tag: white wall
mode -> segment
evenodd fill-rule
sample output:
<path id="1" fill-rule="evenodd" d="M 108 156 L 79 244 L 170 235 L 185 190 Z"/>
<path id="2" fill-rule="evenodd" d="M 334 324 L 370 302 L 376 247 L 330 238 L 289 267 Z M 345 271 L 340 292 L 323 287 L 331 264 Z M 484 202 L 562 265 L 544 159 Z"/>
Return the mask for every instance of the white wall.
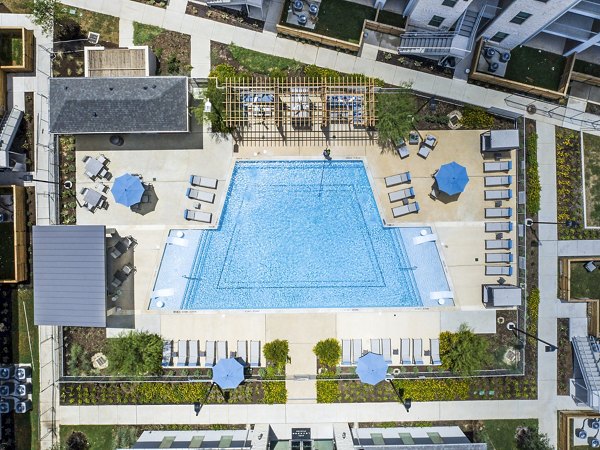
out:
<path id="1" fill-rule="evenodd" d="M 410 14 L 408 24 L 422 28 L 427 27 L 430 20 L 435 15 L 446 18 L 445 19 L 440 28 L 452 26 L 467 8 L 473 0 L 459 0 L 454 7 L 443 6 L 442 4 L 443 0 L 419 0 Z"/>

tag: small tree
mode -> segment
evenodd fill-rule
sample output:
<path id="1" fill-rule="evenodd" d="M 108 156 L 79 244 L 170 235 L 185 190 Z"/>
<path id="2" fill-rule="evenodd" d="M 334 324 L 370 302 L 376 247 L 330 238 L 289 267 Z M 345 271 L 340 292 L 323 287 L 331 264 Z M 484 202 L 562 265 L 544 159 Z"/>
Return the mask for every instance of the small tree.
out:
<path id="1" fill-rule="evenodd" d="M 265 359 L 269 361 L 276 369 L 277 372 L 282 372 L 285 366 L 289 359 L 289 345 L 287 340 L 280 340 L 278 339 L 264 344 L 263 348 L 263 352 Z"/>
<path id="2" fill-rule="evenodd" d="M 158 335 L 145 332 L 136 332 L 138 331 L 124 334 L 108 340 L 107 349 L 107 356 L 109 363 L 109 372 L 115 375 L 132 375 L 134 376 L 159 374 L 162 370 L 161 364 L 162 358 L 162 338 Z"/>
<path id="3" fill-rule="evenodd" d="M 69 436 L 66 441 L 66 450 L 86 450 L 90 448 L 90 445 L 86 435 L 84 433 L 77 431 L 73 431 Z"/>
<path id="4" fill-rule="evenodd" d="M 27 3 L 27 7 L 32 11 L 30 17 L 33 23 L 40 27 L 45 34 L 49 34 L 52 32 L 54 24 L 62 21 L 67 15 L 66 7 L 59 2 L 59 0 L 32 0 Z"/>
<path id="5" fill-rule="evenodd" d="M 393 146 L 406 138 L 413 127 L 412 123 L 412 119 L 415 112 L 415 106 L 414 97 L 407 91 L 387 93 L 380 93 L 376 95 L 377 129 L 380 143 L 387 145 L 391 142 Z M 407 85 L 402 88 L 410 87 Z"/>
<path id="6" fill-rule="evenodd" d="M 518 429 L 516 436 L 517 449 L 522 450 L 552 450 L 553 448 L 547 435 L 539 433 L 537 426 L 533 426 L 531 427 L 525 427 Z"/>
<path id="7" fill-rule="evenodd" d="M 319 341 L 314 347 L 313 351 L 321 364 L 327 367 L 332 368 L 336 367 L 339 363 L 341 359 L 341 347 L 337 339 L 331 338 Z"/>
<path id="8" fill-rule="evenodd" d="M 461 375 L 469 375 L 482 368 L 491 361 L 491 356 L 488 350 L 488 342 L 482 336 L 475 334 L 464 322 L 456 333 L 444 332 L 440 334 L 440 354 L 443 368 Z"/>

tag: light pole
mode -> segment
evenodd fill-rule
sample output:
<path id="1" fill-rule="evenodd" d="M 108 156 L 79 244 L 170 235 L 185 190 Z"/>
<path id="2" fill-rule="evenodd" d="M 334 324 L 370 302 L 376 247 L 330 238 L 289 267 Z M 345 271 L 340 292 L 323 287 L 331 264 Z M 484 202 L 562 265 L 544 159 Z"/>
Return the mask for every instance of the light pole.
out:
<path id="1" fill-rule="evenodd" d="M 27 182 L 38 182 L 57 185 L 61 185 L 61 183 L 56 181 L 42 180 L 34 178 L 32 174 L 27 174 L 20 177 L 18 178 L 20 179 Z M 70 189 L 73 187 L 73 183 L 71 181 L 67 180 L 62 185 L 65 189 Z"/>
<path id="2" fill-rule="evenodd" d="M 550 343 L 544 340 L 543 340 L 536 336 L 526 332 L 525 331 L 518 328 L 516 326 L 513 322 L 509 322 L 507 325 L 507 329 L 509 330 L 518 332 L 523 334 L 536 340 L 545 344 L 547 344 L 545 348 L 546 352 L 553 352 L 557 350 L 558 348 L 557 346 Z"/>
<path id="3" fill-rule="evenodd" d="M 528 217 L 525 221 L 525 226 L 530 227 L 534 224 L 545 224 L 564 225 L 570 228 L 579 228 L 581 224 L 577 221 L 573 220 L 567 220 L 563 222 L 538 221 L 534 221 L 533 219 L 529 218 Z"/>
<path id="4" fill-rule="evenodd" d="M 205 403 L 208 399 L 213 388 L 215 384 L 216 383 L 212 382 L 206 395 L 203 401 L 200 401 L 200 399 L 197 399 L 197 401 L 193 403 L 194 407 L 194 411 L 197 417 Z"/>
<path id="5" fill-rule="evenodd" d="M 397 390 L 393 383 L 393 379 L 391 378 L 386 378 L 386 381 L 388 381 L 392 387 L 393 390 L 405 408 L 408 413 L 412 405 L 412 399 L 410 398 L 406 398 L 406 400 L 403 396 L 403 393 L 400 392 L 400 390 Z"/>

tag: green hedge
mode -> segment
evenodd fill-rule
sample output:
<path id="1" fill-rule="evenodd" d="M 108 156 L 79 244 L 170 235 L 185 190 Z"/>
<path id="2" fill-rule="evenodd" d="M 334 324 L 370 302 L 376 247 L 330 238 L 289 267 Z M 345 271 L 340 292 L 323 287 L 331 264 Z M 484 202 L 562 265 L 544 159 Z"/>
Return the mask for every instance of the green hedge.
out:
<path id="1" fill-rule="evenodd" d="M 491 128 L 494 124 L 494 117 L 483 109 L 479 107 L 471 106 L 465 106 L 464 110 L 463 108 L 461 123 L 464 128 L 471 129 L 487 129 Z"/>
<path id="2" fill-rule="evenodd" d="M 526 154 L 527 176 L 527 212 L 529 216 L 536 214 L 540 209 L 541 186 L 540 182 L 537 157 L 537 139 L 538 137 L 536 133 L 530 133 L 526 139 Z"/>
<path id="3" fill-rule="evenodd" d="M 540 292 L 538 288 L 532 288 L 527 299 L 527 332 L 534 335 L 537 335 L 538 323 L 538 318 L 540 298 Z"/>
<path id="4" fill-rule="evenodd" d="M 339 381 L 333 381 L 317 380 L 316 384 L 317 396 L 317 403 L 336 403 L 340 402 L 340 396 Z"/>

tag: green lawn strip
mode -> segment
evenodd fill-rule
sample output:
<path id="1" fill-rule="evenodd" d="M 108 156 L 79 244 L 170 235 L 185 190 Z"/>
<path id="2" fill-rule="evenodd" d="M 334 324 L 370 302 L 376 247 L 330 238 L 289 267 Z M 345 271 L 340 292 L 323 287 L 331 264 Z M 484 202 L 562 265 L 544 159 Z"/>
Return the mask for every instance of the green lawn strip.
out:
<path id="1" fill-rule="evenodd" d="M 301 65 L 300 63 L 292 59 L 284 58 L 258 52 L 231 44 L 228 48 L 233 58 L 248 71 L 267 75 L 274 69 L 285 71 L 290 71 L 297 70 Z"/>
<path id="2" fill-rule="evenodd" d="M 100 34 L 100 41 L 113 43 L 117 45 L 119 44 L 119 18 L 117 17 L 103 14 L 73 7 L 68 7 L 69 14 L 68 18 L 79 24 L 81 28 L 81 32 L 85 35 L 89 32 L 95 32 Z"/>
<path id="3" fill-rule="evenodd" d="M 39 353 L 37 328 L 33 325 L 33 290 L 29 288 L 20 288 L 17 293 L 17 300 L 13 305 L 13 328 L 16 332 L 13 342 L 13 350 L 14 360 L 22 364 L 31 364 L 33 360 L 32 377 L 33 390 L 32 397 L 32 409 L 28 414 L 15 414 L 15 431 L 17 446 L 17 450 L 34 449 L 39 448 L 39 431 L 38 427 L 39 421 Z M 25 306 L 26 315 L 23 306 Z"/>
<path id="4" fill-rule="evenodd" d="M 145 45 L 149 43 L 164 31 L 164 29 L 156 26 L 148 25 L 136 22 L 134 22 L 133 25 L 134 29 L 133 40 L 134 45 Z"/>
<path id="5" fill-rule="evenodd" d="M 583 142 L 585 177 L 586 207 L 587 223 L 588 226 L 600 226 L 600 137 L 585 133 L 583 135 Z"/>
<path id="6" fill-rule="evenodd" d="M 583 266 L 585 262 L 576 262 L 571 264 L 570 282 L 571 294 L 571 298 L 583 298 L 600 299 L 600 271 L 588 272 Z"/>
<path id="7" fill-rule="evenodd" d="M 560 55 L 555 54 L 528 47 L 523 46 L 515 48 L 511 52 L 511 58 L 508 64 L 505 76 L 504 78 L 514 81 L 552 90 L 557 90 L 565 67 L 566 59 Z"/>
<path id="8" fill-rule="evenodd" d="M 86 436 L 90 445 L 89 449 L 100 450 L 112 450 L 115 448 L 114 443 L 113 431 L 116 427 L 112 425 L 106 425 L 102 426 L 98 425 L 61 425 L 60 430 L 59 437 L 61 445 L 65 445 L 66 441 L 73 431 L 83 432 Z"/>
<path id="9" fill-rule="evenodd" d="M 384 10 L 380 10 L 378 17 L 377 22 L 380 23 L 396 27 L 403 28 L 406 24 L 406 17 L 399 14 Z"/>
<path id="10" fill-rule="evenodd" d="M 600 65 L 596 64 L 586 61 L 580 60 L 576 60 L 574 64 L 573 71 L 576 72 L 596 77 L 600 77 Z"/>
<path id="11" fill-rule="evenodd" d="M 528 427 L 537 426 L 539 420 L 535 419 L 517 419 L 513 420 L 488 420 L 484 421 L 484 429 L 479 434 L 480 439 L 488 444 L 488 448 L 498 450 L 514 450 L 516 443 L 515 439 L 516 429 L 519 427 Z"/>
<path id="12" fill-rule="evenodd" d="M 0 240 L 2 244 L 0 247 L 0 279 L 9 280 L 13 280 L 15 275 L 14 262 L 14 222 L 2 222 L 0 225 Z"/>
<path id="13" fill-rule="evenodd" d="M 26 1 L 20 0 L 2 0 L 0 3 L 4 4 L 12 13 L 17 14 L 28 14 L 32 12 L 31 3 Z"/>
<path id="14" fill-rule="evenodd" d="M 363 25 L 365 19 L 372 20 L 375 18 L 376 10 L 371 7 L 355 3 L 342 0 L 328 0 L 325 2 L 321 3 L 315 32 L 328 36 L 358 44 Z"/>

